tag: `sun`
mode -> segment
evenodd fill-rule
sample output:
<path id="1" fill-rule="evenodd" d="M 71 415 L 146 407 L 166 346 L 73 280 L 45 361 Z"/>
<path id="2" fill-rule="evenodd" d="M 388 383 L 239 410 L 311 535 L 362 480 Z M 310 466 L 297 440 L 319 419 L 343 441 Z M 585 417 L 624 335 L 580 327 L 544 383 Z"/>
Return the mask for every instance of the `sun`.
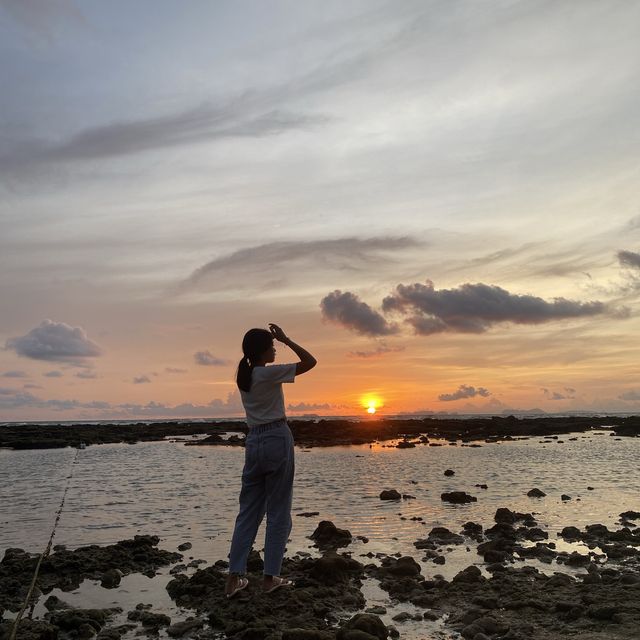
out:
<path id="1" fill-rule="evenodd" d="M 378 409 L 383 406 L 383 402 L 379 397 L 371 395 L 367 395 L 362 398 L 362 405 L 366 410 L 367 413 L 371 415 L 375 414 Z"/>

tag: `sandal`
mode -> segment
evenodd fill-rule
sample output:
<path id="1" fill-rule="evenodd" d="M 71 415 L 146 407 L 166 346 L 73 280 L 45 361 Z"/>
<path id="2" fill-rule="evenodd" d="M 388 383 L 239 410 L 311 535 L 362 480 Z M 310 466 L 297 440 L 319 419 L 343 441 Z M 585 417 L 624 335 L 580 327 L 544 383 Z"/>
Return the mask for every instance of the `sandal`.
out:
<path id="1" fill-rule="evenodd" d="M 249 582 L 247 578 L 240 578 L 238 585 L 230 592 L 225 594 L 227 599 L 231 598 L 238 593 L 238 592 L 247 587 Z"/>
<path id="2" fill-rule="evenodd" d="M 293 586 L 294 582 L 286 578 L 276 577 L 277 581 L 274 585 L 267 589 L 263 589 L 264 593 L 270 593 L 280 587 L 285 586 Z"/>

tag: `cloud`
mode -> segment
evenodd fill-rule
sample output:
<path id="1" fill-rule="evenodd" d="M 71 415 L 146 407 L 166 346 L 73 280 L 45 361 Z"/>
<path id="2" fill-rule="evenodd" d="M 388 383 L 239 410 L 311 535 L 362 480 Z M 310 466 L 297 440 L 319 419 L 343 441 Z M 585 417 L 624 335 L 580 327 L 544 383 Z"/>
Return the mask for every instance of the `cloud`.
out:
<path id="1" fill-rule="evenodd" d="M 172 406 L 153 401 L 146 404 L 138 404 L 130 403 L 114 404 L 104 401 L 93 401 L 85 402 L 74 399 L 53 399 L 45 400 L 27 392 L 0 387 L 0 410 L 48 409 L 62 412 L 66 411 L 89 410 L 100 415 L 102 419 L 112 419 L 126 417 L 206 417 L 210 418 L 243 417 L 244 413 L 238 390 L 230 391 L 226 400 L 214 399 L 206 405 L 197 405 L 190 403 L 184 403 Z"/>
<path id="2" fill-rule="evenodd" d="M 15 172 L 45 163 L 68 162 L 79 162 L 134 154 L 147 151 L 232 137 L 260 137 L 280 134 L 288 130 L 305 129 L 327 122 L 327 116 L 292 113 L 282 110 L 274 110 L 257 114 L 243 114 L 234 105 L 218 106 L 205 104 L 168 115 L 152 117 L 140 120 L 119 122 L 87 128 L 58 143 L 39 140 L 23 141 L 0 157 L 0 168 L 7 172 Z"/>
<path id="3" fill-rule="evenodd" d="M 352 351 L 347 353 L 347 357 L 354 358 L 374 358 L 382 355 L 386 353 L 397 352 L 403 351 L 406 348 L 402 346 L 389 347 L 386 343 L 381 342 L 374 350 L 368 351 Z"/>
<path id="4" fill-rule="evenodd" d="M 96 379 L 98 376 L 96 372 L 94 371 L 81 371 L 77 373 L 76 372 L 75 376 L 82 379 Z"/>
<path id="5" fill-rule="evenodd" d="M 0 0 L 0 7 L 28 32 L 30 36 L 44 41 L 49 45 L 53 44 L 56 25 L 69 21 L 76 23 L 84 23 L 84 16 L 72 0 Z"/>
<path id="6" fill-rule="evenodd" d="M 388 323 L 384 317 L 352 293 L 335 290 L 322 299 L 320 305 L 323 319 L 330 321 L 362 335 L 374 336 L 391 335 L 398 331 L 397 325 Z"/>
<path id="7" fill-rule="evenodd" d="M 35 384 L 31 383 L 26 383 L 28 384 L 24 384 L 23 387 L 25 389 L 41 389 L 44 388 L 40 385 Z"/>
<path id="8" fill-rule="evenodd" d="M 443 401 L 454 401 L 465 398 L 470 398 L 478 396 L 487 397 L 492 394 L 485 388 L 481 387 L 475 388 L 475 387 L 462 384 L 455 392 L 442 394 L 438 395 L 438 400 Z"/>
<path id="9" fill-rule="evenodd" d="M 40 325 L 23 336 L 7 339 L 5 347 L 14 350 L 18 355 L 29 358 L 41 360 L 67 362 L 77 362 L 84 358 L 99 356 L 102 352 L 99 346 L 88 338 L 84 330 L 79 327 L 72 327 L 68 324 L 55 322 L 46 318 Z"/>
<path id="10" fill-rule="evenodd" d="M 213 355 L 210 351 L 207 350 L 203 351 L 199 351 L 194 354 L 195 361 L 198 365 L 209 366 L 224 366 L 230 363 L 229 361 L 218 357 Z"/>
<path id="11" fill-rule="evenodd" d="M 618 399 L 635 402 L 640 401 L 640 390 L 630 390 L 625 392 L 624 392 L 618 396 Z"/>
<path id="12" fill-rule="evenodd" d="M 617 255 L 619 261 L 621 265 L 634 268 L 640 268 L 640 253 L 630 252 L 632 251 L 620 250 Z"/>
<path id="13" fill-rule="evenodd" d="M 541 389 L 545 397 L 550 400 L 558 400 L 575 399 L 575 394 L 576 390 L 565 386 L 563 392 L 552 391 L 546 388 Z"/>
<path id="14" fill-rule="evenodd" d="M 150 378 L 146 375 L 140 375 L 142 376 L 134 377 L 133 379 L 133 383 L 136 384 L 150 383 L 151 382 Z"/>
<path id="15" fill-rule="evenodd" d="M 292 270 L 292 265 L 299 269 L 300 265 L 307 264 L 316 270 L 320 267 L 345 272 L 368 270 L 384 261 L 394 260 L 384 254 L 423 244 L 412 238 L 406 237 L 381 237 L 365 239 L 353 237 L 342 238 L 310 241 L 284 241 L 272 242 L 237 250 L 230 254 L 210 261 L 193 271 L 190 276 L 176 286 L 175 292 L 179 293 L 199 285 L 213 282 L 218 288 L 222 283 L 233 284 L 228 278 L 233 274 L 248 275 L 272 273 L 276 270 L 286 274 Z"/>
<path id="16" fill-rule="evenodd" d="M 482 284 L 464 284 L 456 289 L 435 290 L 433 283 L 428 279 L 425 284 L 397 285 L 395 292 L 383 300 L 382 307 L 384 312 L 396 312 L 412 315 L 404 321 L 413 326 L 415 334 L 426 335 L 443 332 L 481 333 L 498 323 L 509 322 L 520 324 L 536 324 L 563 319 L 592 316 L 605 313 L 608 309 L 603 302 L 578 302 L 556 297 L 551 303 L 535 296 L 513 294 L 498 286 Z"/>
<path id="17" fill-rule="evenodd" d="M 0 410 L 5 409 L 22 409 L 27 408 L 50 409 L 58 411 L 66 411 L 80 408 L 101 410 L 108 409 L 111 405 L 107 402 L 98 401 L 82 402 L 74 399 L 64 400 L 56 399 L 44 400 L 35 396 L 29 392 L 11 390 L 12 393 L 3 393 L 4 390 L 0 389 Z"/>
<path id="18" fill-rule="evenodd" d="M 53 371 L 46 372 L 42 374 L 45 377 L 53 377 L 51 378 L 63 377 L 64 374 L 60 371 L 56 370 L 51 370 Z"/>
<path id="19" fill-rule="evenodd" d="M 21 370 L 10 370 L 0 374 L 0 377 L 15 378 L 21 378 L 28 377 L 27 373 Z"/>
<path id="20" fill-rule="evenodd" d="M 176 374 L 180 374 L 188 372 L 188 371 L 189 370 L 180 368 L 172 367 L 165 367 L 165 372 L 167 373 Z"/>
<path id="21" fill-rule="evenodd" d="M 302 402 L 295 404 L 289 404 L 286 409 L 294 412 L 307 411 L 326 410 L 330 410 L 335 407 L 333 405 L 326 403 L 321 404 L 315 403 L 311 403 Z"/>

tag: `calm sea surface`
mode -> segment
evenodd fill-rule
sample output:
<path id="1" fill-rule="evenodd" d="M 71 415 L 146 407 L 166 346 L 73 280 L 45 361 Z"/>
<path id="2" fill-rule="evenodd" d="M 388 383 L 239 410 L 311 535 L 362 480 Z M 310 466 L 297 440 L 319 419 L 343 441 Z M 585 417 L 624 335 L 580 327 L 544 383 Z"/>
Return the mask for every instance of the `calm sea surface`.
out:
<path id="1" fill-rule="evenodd" d="M 286 555 L 301 551 L 319 555 L 308 538 L 322 519 L 370 539 L 367 544 L 357 540 L 345 549 L 362 562 L 379 562 L 358 555 L 374 552 L 411 554 L 419 562 L 422 554 L 412 544 L 436 526 L 445 526 L 456 532 L 470 519 L 490 527 L 497 507 L 535 513 L 540 526 L 548 530 L 552 541 L 563 526 L 601 523 L 616 528 L 619 513 L 629 509 L 640 510 L 640 439 L 611 437 L 607 431 L 560 435 L 558 441 L 542 442 L 540 437 L 474 447 L 447 444 L 437 447 L 422 445 L 404 450 L 387 446 L 395 441 L 366 445 L 305 449 L 296 446 L 296 472 L 293 509 L 293 529 Z M 158 534 L 161 548 L 173 550 L 183 541 L 193 543 L 183 562 L 195 557 L 211 563 L 226 558 L 237 510 L 244 448 L 184 446 L 187 439 L 178 442 L 164 441 L 125 445 L 117 444 L 93 445 L 79 452 L 54 542 L 73 548 L 90 544 L 106 545 L 140 534 Z M 34 553 L 44 550 L 76 452 L 75 448 L 14 451 L 0 449 L 0 557 L 8 547 L 20 547 Z M 191 613 L 175 609 L 164 588 L 170 578 L 167 566 L 153 580 L 137 574 L 125 577 L 118 589 L 107 590 L 88 580 L 75 593 L 52 592 L 71 604 L 86 607 L 123 606 L 125 613 L 139 602 L 153 603 L 155 611 L 168 613 L 176 622 Z M 448 578 L 464 567 L 482 559 L 463 544 L 449 553 L 443 567 L 421 562 L 426 577 L 438 573 Z M 403 638 L 440 638 L 437 624 L 398 623 Z M 463 489 L 478 498 L 478 502 L 455 507 L 440 501 L 441 492 Z M 390 603 L 374 581 L 366 580 L 364 591 L 369 605 Z M 379 492 L 388 487 L 416 497 L 398 502 L 380 501 Z M 412 605 L 390 607 L 384 623 L 393 624 L 390 617 L 401 610 L 414 611 Z M 545 491 L 547 498 L 530 500 L 525 493 L 535 486 Z M 262 550 L 265 526 L 262 522 L 255 547 Z M 303 511 L 319 511 L 318 517 L 295 517 Z M 452 478 L 442 475 L 448 467 L 456 472 Z M 563 492 L 573 497 L 569 502 L 559 499 Z M 46 611 L 39 601 L 36 616 Z M 548 572 L 559 567 L 540 565 Z M 488 490 L 477 488 L 476 484 L 488 484 Z M 410 518 L 420 515 L 422 522 Z"/>

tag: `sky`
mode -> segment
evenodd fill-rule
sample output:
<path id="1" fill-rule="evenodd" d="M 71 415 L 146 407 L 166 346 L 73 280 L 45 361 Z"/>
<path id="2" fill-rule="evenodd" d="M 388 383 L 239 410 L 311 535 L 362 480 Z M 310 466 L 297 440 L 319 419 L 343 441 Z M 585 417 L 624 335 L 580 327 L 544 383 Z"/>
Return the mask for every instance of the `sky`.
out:
<path id="1" fill-rule="evenodd" d="M 526 410 L 640 412 L 640 43 L 640 4 L 623 0 L 539 1 L 489 0 L 192 1 L 0 0 L 0 421 L 218 417 L 244 415 L 234 380 L 245 331 L 274 322 L 318 359 L 318 367 L 284 387 L 288 415 L 365 415 L 369 403 L 381 414 L 441 412 L 503 414 Z M 298 361 L 291 349 L 276 342 L 276 363 Z"/>

